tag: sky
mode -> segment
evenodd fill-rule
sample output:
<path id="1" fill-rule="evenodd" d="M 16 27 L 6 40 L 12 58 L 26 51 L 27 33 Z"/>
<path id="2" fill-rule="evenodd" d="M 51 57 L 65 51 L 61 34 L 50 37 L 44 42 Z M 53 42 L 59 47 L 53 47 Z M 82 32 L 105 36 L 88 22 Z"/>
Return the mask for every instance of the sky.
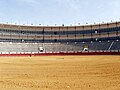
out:
<path id="1" fill-rule="evenodd" d="M 40 25 L 38 24 L 45 25 L 63 25 L 61 24 L 68 25 L 78 25 L 78 23 L 82 24 L 86 24 L 86 23 L 90 24 L 106 22 L 111 22 L 112 19 L 113 23 L 115 21 L 120 21 L 120 0 L 0 0 L 0 23 L 19 24 L 32 25 L 30 24 L 36 25 Z"/>

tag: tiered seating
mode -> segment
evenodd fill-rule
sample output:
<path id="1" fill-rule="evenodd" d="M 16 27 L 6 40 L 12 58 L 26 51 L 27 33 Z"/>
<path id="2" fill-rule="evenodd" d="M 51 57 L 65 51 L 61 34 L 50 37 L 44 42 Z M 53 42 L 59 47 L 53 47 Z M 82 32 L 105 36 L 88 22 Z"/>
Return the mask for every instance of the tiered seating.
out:
<path id="1" fill-rule="evenodd" d="M 23 27 L 18 29 L 10 28 L 1 28 L 0 31 L 0 52 L 40 52 L 39 48 L 42 47 L 44 48 L 44 52 L 82 52 L 84 48 L 84 47 L 88 47 L 89 51 L 105 51 L 116 50 L 120 50 L 120 26 L 116 26 L 112 27 L 104 28 L 104 24 L 102 28 L 95 26 L 98 28 L 94 29 L 94 27 L 92 30 L 92 25 L 90 29 L 85 29 L 85 27 L 79 27 L 79 25 L 77 29 L 72 27 L 33 27 L 30 29 L 32 27 Z M 82 28 L 82 30 L 80 29 Z M 4 43 L 1 43 L 2 42 Z"/>
<path id="2" fill-rule="evenodd" d="M 25 40 L 23 41 L 28 42 L 32 42 L 30 43 L 41 42 L 39 43 L 43 42 L 48 43 L 53 42 L 51 43 L 60 42 L 85 42 L 96 41 L 96 39 L 99 41 L 118 40 L 116 39 L 120 40 L 120 34 L 119 36 L 120 31 L 120 27 L 113 27 L 111 28 L 106 28 L 96 29 L 86 30 L 88 29 L 84 30 L 73 30 L 75 29 L 71 30 L 51 30 L 47 31 L 43 29 L 44 30 L 26 30 L 18 29 L 20 30 L 4 29 L 0 29 L 0 41 L 6 41 L 6 42 L 10 41 L 14 42 L 15 41 L 16 43 L 16 39 L 18 39 L 17 41 Z M 63 36 L 65 38 L 62 38 Z M 61 38 L 59 38 L 60 36 Z M 54 39 L 55 37 L 55 41 Z M 2 40 L 3 39 L 5 40 Z M 13 40 L 10 40 L 11 39 Z"/>
<path id="3" fill-rule="evenodd" d="M 112 50 L 120 50 L 120 41 L 115 41 L 112 46 L 111 49 Z"/>
<path id="4" fill-rule="evenodd" d="M 78 43 L 12 43 L 8 42 L 0 43 L 0 52 L 40 52 L 39 47 L 43 47 L 44 48 L 44 52 L 82 52 L 84 47 L 84 46 L 88 46 L 90 52 L 91 51 L 105 51 L 109 50 L 110 47 L 110 50 L 120 50 L 120 41 L 115 41 L 114 43 L 112 42 L 88 42 L 84 43 L 86 42 L 82 43 L 84 42 Z"/>

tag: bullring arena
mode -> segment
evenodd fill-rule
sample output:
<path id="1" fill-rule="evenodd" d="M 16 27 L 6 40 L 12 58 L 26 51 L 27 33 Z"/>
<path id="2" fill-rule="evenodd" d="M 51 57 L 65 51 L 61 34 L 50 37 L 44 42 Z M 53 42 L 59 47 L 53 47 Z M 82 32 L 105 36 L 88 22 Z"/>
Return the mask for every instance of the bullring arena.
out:
<path id="1" fill-rule="evenodd" d="M 115 23 L 98 24 L 94 25 L 76 26 L 33 26 L 18 25 L 0 24 L 0 90 L 120 90 L 120 22 L 113 22 Z"/>

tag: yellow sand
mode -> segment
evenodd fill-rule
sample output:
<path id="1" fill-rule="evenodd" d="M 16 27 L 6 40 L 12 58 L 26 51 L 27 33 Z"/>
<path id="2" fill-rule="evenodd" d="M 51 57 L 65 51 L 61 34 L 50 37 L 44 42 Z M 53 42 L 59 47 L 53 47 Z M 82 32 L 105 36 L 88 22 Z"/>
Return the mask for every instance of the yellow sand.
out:
<path id="1" fill-rule="evenodd" d="M 120 56 L 42 56 L 40 57 L 0 57 L 0 90 L 120 90 Z"/>

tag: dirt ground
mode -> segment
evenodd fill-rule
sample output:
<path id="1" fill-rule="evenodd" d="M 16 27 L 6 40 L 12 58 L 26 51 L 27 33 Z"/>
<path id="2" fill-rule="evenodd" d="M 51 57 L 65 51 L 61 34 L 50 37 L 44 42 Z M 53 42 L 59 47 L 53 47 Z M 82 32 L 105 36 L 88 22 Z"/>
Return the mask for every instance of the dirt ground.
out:
<path id="1" fill-rule="evenodd" d="M 120 90 L 120 56 L 42 56 L 40 57 L 0 57 L 0 90 Z"/>

